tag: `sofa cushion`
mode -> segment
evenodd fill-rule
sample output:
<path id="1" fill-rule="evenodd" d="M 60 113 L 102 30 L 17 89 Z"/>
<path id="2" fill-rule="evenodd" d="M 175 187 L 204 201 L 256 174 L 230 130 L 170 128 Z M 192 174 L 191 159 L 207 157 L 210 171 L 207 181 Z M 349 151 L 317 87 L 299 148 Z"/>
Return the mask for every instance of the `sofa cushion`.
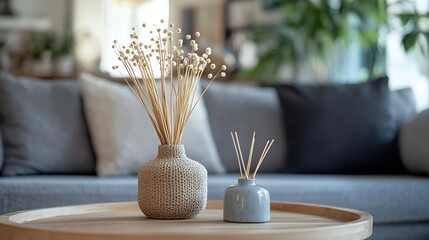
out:
<path id="1" fill-rule="evenodd" d="M 2 171 L 3 175 L 14 175 L 48 173 L 94 173 L 94 158 L 83 113 L 79 90 L 77 82 L 72 80 L 52 81 L 15 77 L 6 73 L 0 73 L 0 112 L 1 126 L 4 145 L 4 165 Z"/>
<path id="2" fill-rule="evenodd" d="M 419 114 L 402 128 L 400 134 L 400 147 L 401 157 L 403 162 L 407 169 L 414 172 L 418 173 L 429 174 L 429 149 L 428 145 L 429 139 L 429 108 Z"/>
<path id="3" fill-rule="evenodd" d="M 405 88 L 401 89 L 395 90 L 392 93 L 392 104 L 395 115 L 397 126 L 401 127 L 402 126 L 411 120 L 417 113 L 416 106 L 416 102 L 414 94 L 411 88 Z"/>
<path id="4" fill-rule="evenodd" d="M 159 141 L 151 123 L 146 113 L 139 103 L 137 99 L 127 85 L 113 82 L 87 74 L 83 74 L 81 78 L 80 82 L 84 99 L 86 114 L 88 121 L 92 138 L 97 157 L 97 164 L 96 169 L 98 175 L 129 175 L 137 173 L 140 166 L 156 157 Z M 182 143 L 185 145 L 187 155 L 192 159 L 198 161 L 206 167 L 209 173 L 223 173 L 224 169 L 218 155 L 216 146 L 212 137 L 208 121 L 205 107 L 203 102 L 200 102 L 191 116 L 184 134 Z"/>
<path id="5" fill-rule="evenodd" d="M 397 143 L 397 124 L 394 111 L 391 105 L 391 98 L 387 77 L 362 83 L 339 85 L 334 84 L 322 85 L 285 85 L 277 87 L 285 122 L 288 147 L 285 171 L 293 173 L 338 173 L 342 174 L 393 173 L 404 171 L 399 155 Z"/>
<path id="6" fill-rule="evenodd" d="M 233 143 L 229 132 L 237 131 L 240 137 L 243 153 L 249 153 L 250 142 L 253 131 L 256 131 L 256 141 L 254 154 L 258 156 L 262 151 L 268 139 L 275 139 L 275 142 L 260 169 L 259 172 L 280 172 L 284 167 L 284 163 L 286 147 L 283 124 L 280 106 L 275 90 L 271 88 L 263 88 L 258 86 L 233 84 L 216 83 L 212 83 L 204 97 L 205 103 L 207 107 L 214 138 L 219 150 L 220 156 L 228 172 L 238 172 L 239 168 L 237 162 Z"/>
<path id="7" fill-rule="evenodd" d="M 0 177 L 0 214 L 30 209 L 70 205 L 77 204 L 105 202 L 128 201 L 136 201 L 137 197 L 137 180 L 135 176 L 123 177 L 101 178 L 96 176 L 82 175 L 34 175 L 30 176 Z"/>

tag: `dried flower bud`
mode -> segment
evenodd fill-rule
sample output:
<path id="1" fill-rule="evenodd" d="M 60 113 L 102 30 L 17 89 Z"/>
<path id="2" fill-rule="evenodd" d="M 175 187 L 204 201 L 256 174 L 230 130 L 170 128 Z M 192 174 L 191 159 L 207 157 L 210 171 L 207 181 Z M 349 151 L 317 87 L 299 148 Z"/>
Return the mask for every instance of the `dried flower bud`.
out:
<path id="1" fill-rule="evenodd" d="M 112 41 L 116 44 L 117 42 L 117 40 Z"/>
<path id="2" fill-rule="evenodd" d="M 223 77 L 227 76 L 226 75 L 226 73 L 225 72 L 221 72 L 220 76 Z"/>
<path id="3" fill-rule="evenodd" d="M 182 29 L 181 28 L 177 28 L 177 33 L 181 33 Z"/>
<path id="4" fill-rule="evenodd" d="M 208 78 L 211 79 L 213 78 L 213 74 L 211 72 L 209 75 L 208 73 Z"/>
<path id="5" fill-rule="evenodd" d="M 160 22 L 163 23 L 164 23 L 164 19 L 161 19 Z"/>
<path id="6" fill-rule="evenodd" d="M 186 39 L 189 40 L 191 39 L 191 36 L 190 35 L 186 35 Z"/>
<path id="7" fill-rule="evenodd" d="M 174 28 L 174 24 L 172 23 L 170 23 L 169 26 L 170 28 Z"/>
<path id="8" fill-rule="evenodd" d="M 200 37 L 200 33 L 198 32 L 196 32 L 195 35 L 196 37 Z"/>
<path id="9" fill-rule="evenodd" d="M 146 23 L 143 23 L 142 26 L 144 28 L 147 26 Z"/>
<path id="10" fill-rule="evenodd" d="M 205 51 L 207 55 L 211 55 L 212 51 L 211 48 L 206 48 L 206 50 Z"/>
<path id="11" fill-rule="evenodd" d="M 226 65 L 222 65 L 221 70 L 225 71 L 227 69 Z"/>
<path id="12" fill-rule="evenodd" d="M 211 69 L 215 69 L 216 67 L 216 66 L 213 62 L 210 66 Z"/>

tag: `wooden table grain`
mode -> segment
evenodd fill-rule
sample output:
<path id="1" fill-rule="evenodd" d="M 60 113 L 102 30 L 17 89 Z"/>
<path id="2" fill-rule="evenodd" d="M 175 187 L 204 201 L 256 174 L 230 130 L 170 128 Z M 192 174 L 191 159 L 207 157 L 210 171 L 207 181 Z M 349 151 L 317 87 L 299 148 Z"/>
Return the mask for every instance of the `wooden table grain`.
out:
<path id="1" fill-rule="evenodd" d="M 269 239 L 320 240 L 335 239 L 354 240 L 368 238 L 372 232 L 372 216 L 367 213 L 355 210 L 326 206 L 297 203 L 277 202 L 271 202 L 271 222 L 261 224 L 250 224 L 228 223 L 223 221 L 222 202 L 210 201 L 203 212 L 195 218 L 187 220 L 155 220 L 146 218 L 140 211 L 137 202 L 105 203 L 59 207 L 25 211 L 0 216 L 0 240 L 26 240 L 30 239 L 47 240 L 114 240 L 125 239 L 129 240 L 154 239 L 160 240 L 175 239 L 187 239 L 191 240 L 202 239 L 212 240 L 219 239 L 225 240 L 230 239 L 248 240 L 257 239 Z"/>

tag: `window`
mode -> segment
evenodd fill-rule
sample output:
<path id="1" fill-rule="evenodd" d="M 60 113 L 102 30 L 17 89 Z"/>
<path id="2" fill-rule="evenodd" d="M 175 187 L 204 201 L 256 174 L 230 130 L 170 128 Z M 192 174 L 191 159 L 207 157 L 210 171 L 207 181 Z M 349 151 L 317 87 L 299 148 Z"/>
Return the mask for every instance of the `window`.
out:
<path id="1" fill-rule="evenodd" d="M 397 31 L 392 31 L 387 36 L 386 42 L 387 57 L 386 61 L 387 73 L 390 79 L 391 88 L 394 89 L 405 87 L 411 87 L 413 90 L 416 98 L 417 108 L 419 110 L 423 110 L 429 106 L 429 65 L 426 64 L 429 61 L 428 56 L 423 56 L 415 49 L 408 53 L 405 52 L 401 44 L 401 34 Z M 426 12 L 429 11 L 429 1 L 415 0 L 417 5 L 417 9 L 422 12 Z M 400 11 L 407 11 L 403 9 L 397 9 Z"/>
<path id="2" fill-rule="evenodd" d="M 104 72 L 108 72 L 111 76 L 118 77 L 122 76 L 116 70 L 112 70 L 112 65 L 119 65 L 119 71 L 125 74 L 126 70 L 118 63 L 116 55 L 112 49 L 112 44 L 115 39 L 122 45 L 128 44 L 130 40 L 129 36 L 132 30 L 132 27 L 135 27 L 137 31 L 141 30 L 142 23 L 146 23 L 149 27 L 154 24 L 160 26 L 160 20 L 164 19 L 166 24 L 168 23 L 169 15 L 169 0 L 104 0 L 103 4 L 104 14 L 104 35 L 102 43 L 100 70 Z M 159 73 L 154 72 L 155 77 L 160 77 Z"/>

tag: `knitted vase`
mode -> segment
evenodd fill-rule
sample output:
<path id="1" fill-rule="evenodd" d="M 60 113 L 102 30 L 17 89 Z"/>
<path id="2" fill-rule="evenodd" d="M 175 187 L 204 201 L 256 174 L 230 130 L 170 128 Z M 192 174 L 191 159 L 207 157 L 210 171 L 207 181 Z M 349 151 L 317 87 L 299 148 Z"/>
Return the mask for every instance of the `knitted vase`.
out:
<path id="1" fill-rule="evenodd" d="M 205 208 L 207 200 L 207 171 L 204 166 L 197 162 L 186 157 L 185 150 L 183 145 L 159 145 L 157 158 L 141 166 L 138 175 L 138 201 L 140 209 L 148 218 L 161 219 L 187 219 L 192 218 L 198 214 Z"/>

